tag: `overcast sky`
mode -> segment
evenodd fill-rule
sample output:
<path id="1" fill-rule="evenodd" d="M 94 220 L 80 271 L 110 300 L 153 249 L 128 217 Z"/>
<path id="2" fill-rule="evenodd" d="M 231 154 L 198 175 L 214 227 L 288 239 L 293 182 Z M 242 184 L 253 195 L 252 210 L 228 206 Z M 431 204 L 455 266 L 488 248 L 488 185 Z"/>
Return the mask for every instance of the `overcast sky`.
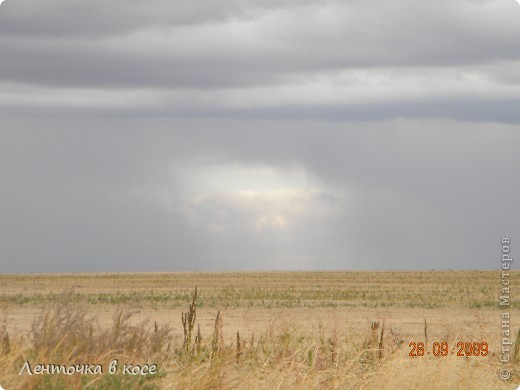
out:
<path id="1" fill-rule="evenodd" d="M 515 0 L 348 0 L 218 0 L 82 1 L 60 0 L 5 0 L 0 9 L 0 272 L 139 271 L 301 269 L 499 269 L 500 237 L 511 236 L 513 256 L 520 251 L 520 8 Z"/>

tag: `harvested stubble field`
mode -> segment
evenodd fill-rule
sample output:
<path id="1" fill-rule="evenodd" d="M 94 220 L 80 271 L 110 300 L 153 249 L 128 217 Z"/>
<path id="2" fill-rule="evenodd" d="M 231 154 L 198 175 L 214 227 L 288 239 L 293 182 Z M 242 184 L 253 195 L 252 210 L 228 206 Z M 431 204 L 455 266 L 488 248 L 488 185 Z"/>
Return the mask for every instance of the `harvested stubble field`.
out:
<path id="1" fill-rule="evenodd" d="M 266 388 L 403 389 L 516 389 L 520 381 L 518 362 L 513 361 L 520 353 L 512 350 L 510 364 L 500 364 L 501 316 L 503 309 L 498 306 L 501 284 L 498 271 L 384 271 L 362 272 L 323 272 L 123 273 L 0 275 L 0 385 L 7 389 L 58 389 L 81 388 L 112 389 L 144 388 L 200 389 L 211 388 L 262 389 Z M 28 370 L 18 375 L 26 361 L 34 371 L 36 365 L 101 365 L 103 375 L 89 373 L 29 375 Z M 511 338 L 514 342 L 520 325 L 520 303 L 513 288 L 509 307 Z M 484 342 L 490 346 L 486 356 L 457 356 L 459 341 L 478 343 L 484 355 Z M 156 364 L 159 372 L 154 375 L 132 375 L 121 372 L 124 364 Z M 410 342 L 425 342 L 425 356 L 410 357 Z M 505 367 L 513 373 L 509 381 L 500 380 L 497 373 Z M 519 286 L 520 272 L 513 272 L 509 280 L 512 286 Z M 118 372 L 109 374 L 109 363 L 118 358 Z M 448 356 L 434 356 L 443 344 L 449 348 Z"/>

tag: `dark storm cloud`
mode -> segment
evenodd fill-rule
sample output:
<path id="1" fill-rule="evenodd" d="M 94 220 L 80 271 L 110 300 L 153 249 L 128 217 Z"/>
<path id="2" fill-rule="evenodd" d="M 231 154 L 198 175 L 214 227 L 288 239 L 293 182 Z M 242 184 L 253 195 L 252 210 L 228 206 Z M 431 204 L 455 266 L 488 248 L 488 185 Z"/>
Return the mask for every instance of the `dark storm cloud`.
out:
<path id="1" fill-rule="evenodd" d="M 502 61 L 517 61 L 519 57 L 518 42 L 520 27 L 514 2 L 492 1 L 477 2 L 463 1 L 445 1 L 422 4 L 413 1 L 343 2 L 201 2 L 134 2 L 122 1 L 73 3 L 62 1 L 35 3 L 19 1 L 4 5 L 0 17 L 0 79 L 51 86 L 123 88 L 139 87 L 168 88 L 218 88 L 271 84 L 286 81 L 296 72 L 313 74 L 338 69 L 367 67 L 464 66 Z"/>

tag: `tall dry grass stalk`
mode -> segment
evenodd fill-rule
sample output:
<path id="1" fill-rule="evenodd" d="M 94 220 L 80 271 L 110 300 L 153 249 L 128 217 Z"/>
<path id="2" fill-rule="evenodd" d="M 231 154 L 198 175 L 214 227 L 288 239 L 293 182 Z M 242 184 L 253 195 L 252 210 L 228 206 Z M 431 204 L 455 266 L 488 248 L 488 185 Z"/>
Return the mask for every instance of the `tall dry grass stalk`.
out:
<path id="1" fill-rule="evenodd" d="M 338 358 L 338 337 L 336 329 L 334 329 L 333 332 L 332 337 L 328 339 L 331 356 L 331 363 L 333 367 L 337 368 Z"/>
<path id="2" fill-rule="evenodd" d="M 381 361 L 383 357 L 384 345 L 383 340 L 384 342 L 384 333 L 385 325 L 384 321 L 383 321 L 380 332 L 378 336 L 378 343 L 377 341 L 378 349 L 378 357 L 379 361 Z"/>
<path id="3" fill-rule="evenodd" d="M 195 343 L 196 353 L 198 357 L 201 353 L 202 336 L 201 333 L 200 328 L 200 324 L 198 324 L 197 334 L 195 339 Z"/>
<path id="4" fill-rule="evenodd" d="M 238 365 L 241 355 L 242 355 L 243 341 L 241 341 L 239 331 L 237 331 L 236 336 L 236 361 Z"/>
<path id="5" fill-rule="evenodd" d="M 8 333 L 6 325 L 3 325 L 1 330 L 0 331 L 0 337 L 2 341 L 1 345 L 0 354 L 9 354 L 11 350 L 11 345 L 9 333 Z"/>
<path id="6" fill-rule="evenodd" d="M 194 292 L 192 296 L 192 301 L 189 306 L 188 312 L 181 315 L 183 328 L 184 332 L 184 339 L 183 348 L 186 355 L 191 355 L 192 347 L 192 333 L 194 328 L 196 317 L 196 302 L 198 294 L 197 288 L 196 286 Z"/>
<path id="7" fill-rule="evenodd" d="M 425 339 L 424 343 L 426 347 L 428 344 L 428 339 L 427 326 L 427 322 L 425 317 L 424 322 L 424 341 Z"/>
<path id="8" fill-rule="evenodd" d="M 222 351 L 224 342 L 223 341 L 223 334 L 222 332 L 223 322 L 220 310 L 218 310 L 217 315 L 215 319 L 213 336 L 211 348 L 211 360 L 213 360 L 220 355 L 221 351 Z"/>

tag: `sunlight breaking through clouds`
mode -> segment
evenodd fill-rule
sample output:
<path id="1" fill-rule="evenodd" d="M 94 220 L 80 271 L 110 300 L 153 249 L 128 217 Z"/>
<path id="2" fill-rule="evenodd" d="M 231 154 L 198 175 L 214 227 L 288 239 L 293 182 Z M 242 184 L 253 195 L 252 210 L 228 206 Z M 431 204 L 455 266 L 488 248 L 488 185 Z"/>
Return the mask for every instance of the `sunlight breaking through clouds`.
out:
<path id="1" fill-rule="evenodd" d="M 332 213 L 339 198 L 328 189 L 311 186 L 304 171 L 296 168 L 286 170 L 278 168 L 262 166 L 258 167 L 248 167 L 240 165 L 223 165 L 215 167 L 203 167 L 193 170 L 182 186 L 187 190 L 180 207 L 181 212 L 185 215 L 191 226 L 199 228 L 203 227 L 212 232 L 219 233 L 230 230 L 241 229 L 256 233 L 275 231 L 281 234 L 288 234 L 307 218 L 321 218 Z"/>

